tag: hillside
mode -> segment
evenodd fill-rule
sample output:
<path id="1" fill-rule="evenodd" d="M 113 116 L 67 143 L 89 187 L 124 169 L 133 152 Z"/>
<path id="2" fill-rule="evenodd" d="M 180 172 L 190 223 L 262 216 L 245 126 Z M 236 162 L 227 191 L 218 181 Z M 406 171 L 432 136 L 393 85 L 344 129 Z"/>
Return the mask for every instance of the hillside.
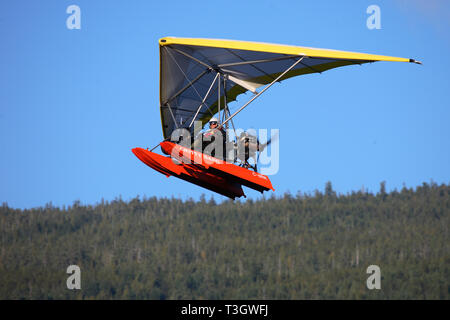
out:
<path id="1" fill-rule="evenodd" d="M 1 250 L 0 255 L 0 299 L 450 299 L 450 236 L 450 185 L 424 184 L 416 188 L 386 193 L 383 182 L 378 193 L 358 192 L 337 196 L 329 182 L 323 192 L 273 197 L 258 201 L 226 201 L 218 205 L 214 200 L 183 201 L 176 199 L 136 198 L 126 203 L 119 199 L 94 205 L 82 205 L 78 202 L 67 208 L 44 207 L 27 210 L 12 209 L 5 203 L 0 209 Z M 381 270 L 381 290 L 369 290 L 366 286 L 368 265 L 378 265 Z M 67 267 L 74 264 L 81 268 L 81 290 L 67 290 Z"/>

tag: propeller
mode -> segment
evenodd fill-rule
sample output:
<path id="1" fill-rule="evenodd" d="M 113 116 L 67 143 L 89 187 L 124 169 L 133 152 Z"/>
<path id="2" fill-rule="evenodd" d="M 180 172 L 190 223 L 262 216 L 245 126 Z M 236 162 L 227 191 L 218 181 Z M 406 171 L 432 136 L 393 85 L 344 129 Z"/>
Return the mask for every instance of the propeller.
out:
<path id="1" fill-rule="evenodd" d="M 278 140 L 279 137 L 278 132 L 276 135 L 270 138 L 267 142 L 263 144 L 259 144 L 258 149 L 259 152 L 262 152 L 266 147 L 272 143 L 272 141 L 274 141 Z"/>

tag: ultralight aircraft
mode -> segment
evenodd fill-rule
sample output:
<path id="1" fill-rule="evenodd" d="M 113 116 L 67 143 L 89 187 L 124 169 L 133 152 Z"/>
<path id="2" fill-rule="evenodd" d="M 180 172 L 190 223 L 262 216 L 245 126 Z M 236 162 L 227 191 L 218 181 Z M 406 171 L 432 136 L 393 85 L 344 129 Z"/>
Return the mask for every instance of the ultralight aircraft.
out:
<path id="1" fill-rule="evenodd" d="M 274 84 L 291 77 L 314 73 L 321 73 L 327 70 L 344 66 L 382 61 L 406 62 L 422 64 L 416 60 L 396 57 L 286 45 L 228 40 L 165 37 L 159 40 L 160 60 L 160 113 L 164 140 L 152 149 L 135 148 L 131 151 L 145 164 L 168 177 L 173 176 L 234 199 L 245 195 L 241 186 L 249 187 L 261 192 L 274 189 L 268 176 L 258 173 L 256 163 L 252 167 L 248 162 L 248 158 L 266 147 L 271 141 L 260 145 L 254 137 L 247 135 L 235 136 L 235 140 L 228 142 L 224 136 L 226 149 L 225 156 L 217 157 L 204 153 L 202 149 L 192 147 L 192 141 L 186 142 L 197 135 L 195 123 L 200 123 L 202 128 L 213 117 L 218 120 L 220 128 L 229 129 L 230 123 L 234 127 L 233 118 Z M 227 103 L 237 100 L 237 96 L 250 91 L 253 96 L 235 111 L 231 113 Z M 252 151 L 244 150 L 244 157 L 239 150 L 248 146 L 249 141 L 253 141 L 256 146 Z M 180 143 L 179 134 L 173 134 L 180 131 L 185 133 L 183 139 L 184 143 Z M 159 145 L 165 156 L 152 151 Z"/>

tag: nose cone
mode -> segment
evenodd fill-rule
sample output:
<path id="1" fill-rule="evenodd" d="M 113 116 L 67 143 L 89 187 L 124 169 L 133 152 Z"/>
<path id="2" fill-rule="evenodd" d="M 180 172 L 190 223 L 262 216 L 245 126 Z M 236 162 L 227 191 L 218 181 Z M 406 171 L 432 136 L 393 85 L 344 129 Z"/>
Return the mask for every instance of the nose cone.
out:
<path id="1" fill-rule="evenodd" d="M 152 166 L 153 161 L 152 156 L 153 153 L 152 153 L 145 149 L 137 147 L 138 148 L 133 148 L 132 151 L 138 159 L 139 159 L 146 164 L 150 166 Z"/>
<path id="2" fill-rule="evenodd" d="M 134 148 L 131 150 L 135 155 L 135 156 L 139 158 L 142 162 L 144 155 L 144 149 L 140 148 Z"/>

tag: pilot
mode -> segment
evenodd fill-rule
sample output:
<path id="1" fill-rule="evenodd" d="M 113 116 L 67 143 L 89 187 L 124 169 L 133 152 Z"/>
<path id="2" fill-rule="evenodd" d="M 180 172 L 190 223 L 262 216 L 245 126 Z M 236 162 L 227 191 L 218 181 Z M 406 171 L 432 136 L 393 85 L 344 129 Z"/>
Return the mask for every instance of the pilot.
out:
<path id="1" fill-rule="evenodd" d="M 208 147 L 211 143 L 222 142 L 222 156 L 219 151 L 216 157 L 216 149 L 221 147 L 215 144 L 214 147 L 211 151 L 211 156 L 213 156 L 221 159 L 225 159 L 226 145 L 226 140 L 227 140 L 225 131 L 221 125 L 220 126 L 217 118 L 214 117 L 209 120 L 209 130 L 203 134 L 203 150 Z"/>
<path id="2" fill-rule="evenodd" d="M 225 134 L 225 131 L 222 126 L 219 126 L 218 119 L 214 117 L 210 119 L 209 124 L 209 129 L 204 135 L 204 137 L 206 137 L 210 135 L 215 134 L 217 131 L 218 130 L 223 134 Z"/>

